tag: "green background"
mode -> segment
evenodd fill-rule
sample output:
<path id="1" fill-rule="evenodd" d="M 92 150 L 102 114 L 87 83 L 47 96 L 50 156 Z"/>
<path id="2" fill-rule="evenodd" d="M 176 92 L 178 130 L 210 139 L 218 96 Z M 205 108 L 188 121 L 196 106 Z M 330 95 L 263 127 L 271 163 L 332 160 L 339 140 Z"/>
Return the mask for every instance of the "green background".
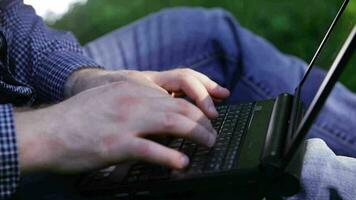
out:
<path id="1" fill-rule="evenodd" d="M 85 5 L 75 4 L 69 12 L 60 19 L 50 25 L 56 28 L 72 31 L 77 37 L 79 41 L 83 44 L 117 28 L 123 26 L 148 14 L 159 10 L 166 7 L 185 6 L 221 7 L 231 12 L 238 20 L 241 24 L 256 33 L 268 39 L 280 49 L 284 52 L 295 55 L 309 62 L 322 39 L 324 34 L 343 1 L 341 0 L 89 0 Z M 356 21 L 356 0 L 350 0 L 349 6 L 341 22 L 337 28 L 338 32 L 329 42 L 326 50 L 317 64 L 325 68 L 329 67 L 332 61 L 332 58 L 339 49 L 343 39 L 348 33 Z M 356 73 L 356 59 L 355 57 L 342 76 L 343 83 L 356 92 L 356 78 L 353 77 Z"/>

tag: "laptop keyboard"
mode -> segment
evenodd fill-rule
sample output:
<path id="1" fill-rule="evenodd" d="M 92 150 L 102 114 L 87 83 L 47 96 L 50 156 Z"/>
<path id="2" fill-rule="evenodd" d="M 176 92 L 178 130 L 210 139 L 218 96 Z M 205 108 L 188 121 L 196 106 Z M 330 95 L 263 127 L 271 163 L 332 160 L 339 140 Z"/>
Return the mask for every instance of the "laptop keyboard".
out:
<path id="1" fill-rule="evenodd" d="M 168 179 L 176 177 L 184 177 L 188 175 L 196 175 L 235 169 L 237 168 L 237 160 L 240 146 L 244 133 L 246 133 L 255 103 L 245 103 L 247 104 L 229 105 L 218 106 L 217 108 L 219 115 L 216 119 L 212 120 L 213 127 L 217 130 L 218 134 L 215 145 L 211 148 L 204 147 L 188 140 L 181 138 L 167 138 L 159 142 L 169 147 L 185 153 L 190 159 L 190 165 L 183 171 L 177 171 L 169 169 L 169 168 L 147 163 L 138 163 L 132 166 L 124 180 L 124 184 L 132 184 L 139 182 Z"/>

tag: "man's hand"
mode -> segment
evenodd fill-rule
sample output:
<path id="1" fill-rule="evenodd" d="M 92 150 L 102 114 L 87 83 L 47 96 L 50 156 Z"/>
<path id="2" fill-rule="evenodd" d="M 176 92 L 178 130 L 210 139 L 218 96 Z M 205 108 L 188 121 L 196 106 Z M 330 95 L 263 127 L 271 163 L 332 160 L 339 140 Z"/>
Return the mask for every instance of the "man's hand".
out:
<path id="1" fill-rule="evenodd" d="M 135 71 L 131 70 L 109 71 L 98 69 L 83 69 L 73 73 L 67 82 L 66 91 L 66 96 L 71 96 L 87 89 L 118 81 L 132 81 L 150 87 L 158 89 L 162 89 L 176 96 L 186 95 L 194 101 L 197 105 L 207 116 L 212 118 L 218 116 L 212 99 L 219 100 L 229 96 L 229 91 L 216 83 L 203 74 L 187 68 L 178 68 L 178 69 L 160 72 L 148 71 Z"/>
<path id="2" fill-rule="evenodd" d="M 37 110 L 21 112 L 15 112 L 15 122 L 19 146 L 20 164 L 23 171 L 44 170 L 72 172 L 102 167 L 129 160 L 143 160 L 179 169 L 184 168 L 188 163 L 188 159 L 184 154 L 149 140 L 144 137 L 159 135 L 171 135 L 188 138 L 198 143 L 211 147 L 215 141 L 216 133 L 207 117 L 197 107 L 185 100 L 176 98 L 159 89 L 130 81 L 118 81 L 84 91 L 56 105 Z"/>

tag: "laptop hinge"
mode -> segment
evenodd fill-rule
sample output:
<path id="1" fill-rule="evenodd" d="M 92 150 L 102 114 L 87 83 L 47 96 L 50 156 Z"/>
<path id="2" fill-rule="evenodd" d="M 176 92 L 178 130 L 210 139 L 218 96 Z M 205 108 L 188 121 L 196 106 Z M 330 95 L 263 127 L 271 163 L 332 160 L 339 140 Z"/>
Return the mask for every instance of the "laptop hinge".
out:
<path id="1" fill-rule="evenodd" d="M 289 124 L 293 99 L 293 96 L 289 94 L 283 93 L 278 96 L 275 101 L 270 120 L 269 125 L 267 132 L 265 143 L 261 159 L 261 164 L 262 170 L 268 174 L 273 174 L 278 171 L 283 167 L 282 157 L 288 131 Z"/>

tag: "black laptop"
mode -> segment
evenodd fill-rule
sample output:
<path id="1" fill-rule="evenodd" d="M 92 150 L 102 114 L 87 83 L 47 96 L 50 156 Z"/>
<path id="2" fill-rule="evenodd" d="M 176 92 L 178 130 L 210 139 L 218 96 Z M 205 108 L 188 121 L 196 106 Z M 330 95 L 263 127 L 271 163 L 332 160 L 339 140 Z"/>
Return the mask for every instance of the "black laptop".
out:
<path id="1" fill-rule="evenodd" d="M 140 162 L 114 166 L 105 169 L 92 172 L 84 176 L 78 184 L 79 190 L 85 194 L 114 196 L 118 198 L 127 198 L 136 199 L 143 197 L 167 197 L 164 199 L 172 199 L 179 196 L 183 198 L 196 195 L 194 199 L 199 199 L 203 196 L 215 198 L 221 197 L 222 192 L 229 193 L 237 192 L 241 194 L 246 191 L 250 196 L 259 195 L 265 196 L 277 194 L 281 196 L 295 194 L 299 188 L 299 177 L 301 170 L 303 158 L 303 147 L 302 143 L 308 131 L 327 98 L 343 69 L 355 51 L 356 39 L 356 21 L 353 19 L 345 24 L 339 26 L 347 8 L 348 0 L 345 0 L 329 28 L 294 94 L 280 94 L 276 99 L 231 105 L 217 105 L 219 117 L 211 122 L 218 133 L 215 145 L 211 148 L 204 147 L 182 138 L 165 137 L 158 139 L 160 143 L 185 153 L 190 157 L 190 164 L 184 171 L 177 171 L 164 167 L 148 163 Z M 316 89 L 314 98 L 310 104 L 303 102 L 303 88 L 310 78 L 311 71 L 319 58 L 320 54 L 327 47 L 329 40 L 339 31 L 351 33 L 338 42 L 340 44 L 344 43 L 341 49 L 335 49 L 337 56 L 332 58 L 333 62 L 329 71 L 320 85 Z"/>

